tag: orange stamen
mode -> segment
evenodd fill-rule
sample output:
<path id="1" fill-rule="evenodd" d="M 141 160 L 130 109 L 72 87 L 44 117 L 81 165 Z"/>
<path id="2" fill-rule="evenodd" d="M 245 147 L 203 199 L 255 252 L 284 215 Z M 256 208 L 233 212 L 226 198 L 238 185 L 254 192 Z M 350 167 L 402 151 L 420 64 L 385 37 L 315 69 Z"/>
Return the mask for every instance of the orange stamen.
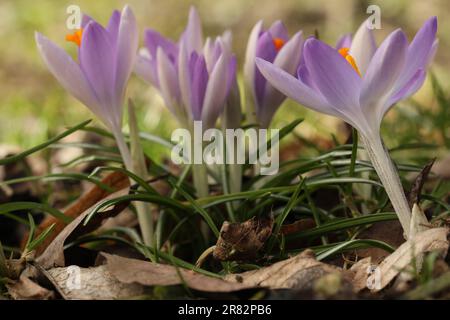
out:
<path id="1" fill-rule="evenodd" d="M 279 38 L 274 38 L 273 41 L 273 43 L 277 51 L 280 51 L 283 46 L 284 46 L 285 42 L 283 39 Z"/>
<path id="2" fill-rule="evenodd" d="M 361 78 L 361 74 L 359 69 L 354 59 L 349 53 L 349 48 L 342 48 L 337 51 L 346 59 L 346 60 L 353 68 L 358 74 Z"/>
<path id="3" fill-rule="evenodd" d="M 81 46 L 82 34 L 83 34 L 83 30 L 82 28 L 72 33 L 74 34 L 69 34 L 65 36 L 66 41 L 73 42 L 79 47 Z"/>

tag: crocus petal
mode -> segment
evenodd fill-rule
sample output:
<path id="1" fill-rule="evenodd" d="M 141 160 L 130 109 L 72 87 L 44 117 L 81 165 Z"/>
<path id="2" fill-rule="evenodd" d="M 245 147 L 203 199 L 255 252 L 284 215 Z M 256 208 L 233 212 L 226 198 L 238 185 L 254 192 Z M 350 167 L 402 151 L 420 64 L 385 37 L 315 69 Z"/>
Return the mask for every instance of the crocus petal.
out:
<path id="1" fill-rule="evenodd" d="M 157 50 L 157 68 L 161 94 L 167 106 L 175 116 L 180 117 L 181 115 L 178 109 L 180 93 L 176 71 L 172 63 L 160 46 Z"/>
<path id="2" fill-rule="evenodd" d="M 121 19 L 121 14 L 118 10 L 114 10 L 111 16 L 107 27 L 106 28 L 112 40 L 113 45 L 115 46 L 119 32 L 119 28 Z"/>
<path id="3" fill-rule="evenodd" d="M 368 24 L 368 20 L 366 20 L 360 27 L 356 33 L 353 38 L 352 43 L 349 54 L 353 56 L 359 68 L 360 72 L 364 75 L 377 48 L 375 40 L 373 33 L 373 30 L 369 29 Z"/>
<path id="4" fill-rule="evenodd" d="M 185 41 L 189 55 L 192 51 L 201 52 L 203 45 L 203 36 L 200 18 L 196 9 L 192 6 L 190 9 L 188 23 L 185 31 L 182 36 L 182 41 Z"/>
<path id="5" fill-rule="evenodd" d="M 336 113 L 326 100 L 322 98 L 307 86 L 287 72 L 260 58 L 256 58 L 256 64 L 258 68 L 264 76 L 270 83 L 274 87 L 290 98 L 307 107 L 320 112 L 332 115 L 336 115 Z"/>
<path id="6" fill-rule="evenodd" d="M 302 32 L 298 32 L 285 44 L 279 52 L 274 61 L 274 65 L 293 75 L 296 71 L 299 65 L 303 46 L 303 39 Z M 266 81 L 264 92 L 264 105 L 257 111 L 261 126 L 266 127 L 268 126 L 270 121 L 278 108 L 285 98 L 285 96 L 268 83 Z"/>
<path id="7" fill-rule="evenodd" d="M 412 95 L 420 89 L 424 82 L 426 78 L 426 73 L 423 69 L 419 69 L 416 74 L 412 76 L 400 90 L 396 91 L 392 96 L 387 102 L 382 113 L 382 117 L 388 111 L 391 106 L 400 101 Z"/>
<path id="8" fill-rule="evenodd" d="M 179 84 L 181 96 L 182 101 L 187 110 L 191 110 L 194 108 L 191 104 L 191 86 L 192 74 L 190 68 L 190 56 L 187 51 L 185 43 L 181 41 L 178 60 L 178 74 Z"/>
<path id="9" fill-rule="evenodd" d="M 159 86 L 157 79 L 156 71 L 151 62 L 149 54 L 145 53 L 146 49 L 141 49 L 137 57 L 134 68 L 134 72 L 147 83 L 154 86 L 158 88 Z"/>
<path id="10" fill-rule="evenodd" d="M 81 28 L 86 28 L 89 22 L 93 21 L 93 19 L 88 15 L 83 13 L 82 15 Z"/>
<path id="11" fill-rule="evenodd" d="M 351 34 L 347 34 L 343 36 L 337 41 L 336 48 L 338 50 L 342 48 L 350 48 L 352 44 L 352 36 Z"/>
<path id="12" fill-rule="evenodd" d="M 345 59 L 333 48 L 318 40 L 311 38 L 305 44 L 304 52 L 306 65 L 315 84 L 322 94 L 331 105 L 335 106 L 343 111 L 347 109 L 354 109 L 359 107 L 359 98 L 361 83 L 361 79 L 357 73 Z"/>
<path id="13" fill-rule="evenodd" d="M 94 91 L 103 109 L 103 113 L 111 117 L 111 108 L 118 108 L 115 93 L 112 88 L 115 88 L 115 69 L 114 71 L 115 61 L 114 49 L 112 46 L 111 41 L 107 32 L 102 26 L 92 20 L 87 26 L 84 32 L 79 53 L 80 66 Z M 111 118 L 114 124 L 119 119 Z"/>
<path id="14" fill-rule="evenodd" d="M 306 65 L 302 64 L 304 65 L 300 65 L 297 71 L 297 78 L 307 86 L 316 91 L 316 93 L 320 94 L 320 91 L 318 91 L 316 86 L 315 85 L 307 68 Z"/>
<path id="15" fill-rule="evenodd" d="M 269 29 L 268 31 L 269 31 L 273 38 L 277 38 L 287 41 L 289 38 L 288 32 L 285 26 L 282 21 L 278 20 L 276 21 L 275 21 Z"/>
<path id="16" fill-rule="evenodd" d="M 244 69 L 244 75 L 247 87 L 250 92 L 253 96 L 253 100 L 256 101 L 256 94 L 254 86 L 254 82 L 256 71 L 255 63 L 256 51 L 258 40 L 260 34 L 262 30 L 263 21 L 259 21 L 253 28 L 250 35 L 247 45 L 245 58 Z"/>
<path id="17" fill-rule="evenodd" d="M 237 59 L 235 55 L 231 55 L 230 61 L 228 65 L 228 70 L 227 89 L 227 95 L 231 90 L 232 86 L 236 84 L 234 83 L 237 82 L 236 76 L 237 68 Z"/>
<path id="18" fill-rule="evenodd" d="M 386 96 L 391 92 L 392 88 L 403 70 L 408 46 L 408 42 L 404 33 L 400 30 L 396 30 L 388 36 L 377 50 L 368 68 L 363 80 L 360 101 L 361 106 L 365 112 L 373 114 L 378 112 L 377 108 L 383 106 L 378 104 L 378 101 L 384 101 Z"/>
<path id="19" fill-rule="evenodd" d="M 275 46 L 273 42 L 273 38 L 269 32 L 265 32 L 261 34 L 261 35 L 258 41 L 256 51 L 256 57 L 261 58 L 269 62 L 273 62 L 278 53 Z M 264 100 L 266 81 L 262 75 L 259 70 L 255 70 L 254 81 L 254 86 L 256 97 L 257 107 L 261 108 Z"/>
<path id="20" fill-rule="evenodd" d="M 149 52 L 152 57 L 156 58 L 157 48 L 161 47 L 162 49 L 170 59 L 171 61 L 175 61 L 178 55 L 178 49 L 176 44 L 172 41 L 164 37 L 156 31 L 148 28 L 145 32 L 145 44 Z"/>
<path id="21" fill-rule="evenodd" d="M 217 38 L 216 41 L 212 41 L 209 37 L 206 41 L 204 49 L 204 54 L 209 74 L 210 73 L 211 73 L 223 50 L 222 49 L 220 42 Z"/>
<path id="22" fill-rule="evenodd" d="M 192 109 L 191 110 L 194 120 L 201 120 L 202 114 L 202 109 L 209 76 L 208 73 L 205 60 L 203 56 L 199 56 L 196 60 L 192 71 L 193 75 L 192 80 L 192 89 L 191 102 L 190 104 Z"/>
<path id="23" fill-rule="evenodd" d="M 103 120 L 103 117 L 99 108 L 99 103 L 96 97 L 79 66 L 64 50 L 57 46 L 42 34 L 35 32 L 35 38 L 39 52 L 45 63 L 50 71 L 54 76 L 67 91 L 77 99 L 90 108 L 93 113 Z"/>
<path id="24" fill-rule="evenodd" d="M 431 56 L 434 55 L 434 52 L 437 28 L 437 18 L 433 17 L 428 20 L 418 32 L 409 47 L 406 62 L 405 68 L 400 79 L 398 83 L 399 88 L 404 86 L 419 69 L 425 69 L 430 61 Z"/>
<path id="25" fill-rule="evenodd" d="M 231 52 L 232 48 L 232 44 L 233 36 L 232 32 L 230 30 L 226 30 L 222 35 L 220 38 L 221 38 L 223 43 L 225 47 L 227 47 L 230 52 Z"/>
<path id="26" fill-rule="evenodd" d="M 213 127 L 217 119 L 221 112 L 223 105 L 224 105 L 227 92 L 227 86 L 225 85 L 228 81 L 228 66 L 230 57 L 227 57 L 226 54 L 222 54 L 210 75 L 204 99 L 202 110 L 202 119 L 205 130 L 206 129 Z"/>
<path id="27" fill-rule="evenodd" d="M 115 85 L 118 101 L 123 101 L 125 92 L 126 85 L 133 69 L 137 52 L 139 39 L 137 26 L 134 14 L 133 13 L 129 6 L 125 6 L 121 16 L 118 30 L 116 54 L 117 54 L 116 63 L 117 66 L 115 78 Z M 120 117 L 122 108 L 120 106 Z"/>

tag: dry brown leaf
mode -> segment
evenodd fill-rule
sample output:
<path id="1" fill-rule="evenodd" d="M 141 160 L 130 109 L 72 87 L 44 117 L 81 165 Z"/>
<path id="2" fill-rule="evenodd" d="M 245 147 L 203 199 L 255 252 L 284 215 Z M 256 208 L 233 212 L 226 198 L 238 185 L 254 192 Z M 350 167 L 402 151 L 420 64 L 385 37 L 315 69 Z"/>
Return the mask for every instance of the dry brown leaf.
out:
<path id="1" fill-rule="evenodd" d="M 332 273 L 343 273 L 340 268 L 317 261 L 312 250 L 307 250 L 302 253 L 289 259 L 278 262 L 270 266 L 260 269 L 239 274 L 227 275 L 224 280 L 233 281 L 251 287 L 265 287 L 273 289 L 303 289 L 301 290 L 313 289 L 314 283 L 325 275 Z"/>
<path id="2" fill-rule="evenodd" d="M 419 204 L 421 200 L 421 195 L 423 187 L 427 179 L 436 160 L 437 159 L 434 159 L 424 167 L 418 175 L 415 180 L 408 195 L 408 201 L 410 208 L 412 208 L 414 204 Z"/>
<path id="3" fill-rule="evenodd" d="M 74 203 L 67 208 L 64 212 L 65 215 L 72 218 L 76 218 L 88 209 L 103 199 L 111 193 L 95 185 L 87 193 L 82 196 Z M 36 237 L 54 223 L 55 225 L 54 230 L 36 249 L 36 254 L 40 255 L 47 247 L 67 225 L 60 220 L 52 216 L 48 216 L 42 221 L 36 229 Z M 129 187 L 129 180 L 128 176 L 120 172 L 112 172 L 105 177 L 101 182 L 116 191 Z M 24 247 L 27 241 L 28 235 L 25 235 L 22 240 L 22 247 Z"/>
<path id="4" fill-rule="evenodd" d="M 358 239 L 366 239 L 377 240 L 382 241 L 390 245 L 395 248 L 397 248 L 406 241 L 403 235 L 403 229 L 401 225 L 398 220 L 394 221 L 384 221 L 376 223 L 364 230 L 358 235 Z M 389 252 L 383 249 L 379 248 L 371 247 L 373 248 L 360 249 L 355 252 L 359 258 L 364 258 L 371 257 L 373 264 L 379 264 L 385 258 L 389 255 Z"/>
<path id="5" fill-rule="evenodd" d="M 15 281 L 6 285 L 9 293 L 13 299 L 18 300 L 46 300 L 54 298 L 54 292 L 42 287 L 23 274 L 22 274 L 17 282 Z"/>
<path id="6" fill-rule="evenodd" d="M 52 283 L 58 290 L 64 299 L 69 300 L 108 300 L 134 297 L 142 295 L 146 292 L 145 288 L 141 285 L 137 284 L 127 284 L 119 281 L 108 271 L 106 265 L 89 268 L 81 268 L 76 266 L 72 266 L 61 268 L 55 268 L 46 271 L 46 275 Z"/>
<path id="7" fill-rule="evenodd" d="M 314 220 L 315 219 L 308 218 L 304 218 L 306 219 L 301 219 L 291 224 L 282 225 L 281 229 L 281 233 L 286 236 L 287 235 L 298 233 L 307 230 L 311 229 L 317 226 Z"/>
<path id="8" fill-rule="evenodd" d="M 425 252 L 437 251 L 446 255 L 448 251 L 449 245 L 447 238 L 449 231 L 447 228 L 433 228 L 419 233 L 403 244 L 393 253 L 386 258 L 378 267 L 378 272 L 374 272 L 367 280 L 371 283 L 375 284 L 372 291 L 376 292 L 381 290 L 387 286 L 395 277 L 414 261 L 422 256 Z"/>
<path id="9" fill-rule="evenodd" d="M 371 256 L 360 260 L 351 267 L 350 271 L 352 271 L 354 275 L 353 276 L 352 282 L 353 286 L 355 292 L 358 292 L 367 288 L 367 280 L 369 276 L 370 271 L 373 265 Z"/>
<path id="10" fill-rule="evenodd" d="M 159 264 L 102 253 L 106 260 L 107 270 L 121 282 L 128 284 L 137 283 L 146 286 L 167 286 L 185 284 L 192 289 L 205 292 L 220 292 L 224 293 L 256 288 L 285 289 L 292 289 L 313 290 L 316 282 L 324 276 L 331 274 L 336 274 L 343 278 L 346 283 L 350 283 L 350 275 L 343 272 L 340 268 L 322 263 L 316 260 L 312 251 L 308 250 L 303 253 L 294 257 L 257 270 L 238 274 L 231 274 L 222 279 L 206 276 L 193 271 L 179 268 L 178 270 L 174 266 Z"/>
<path id="11" fill-rule="evenodd" d="M 207 292 L 224 292 L 222 293 L 237 291 L 253 287 L 240 283 L 230 282 L 217 278 L 210 277 L 193 271 L 179 268 L 178 270 L 174 266 L 154 263 L 146 261 L 121 257 L 120 256 L 101 253 L 106 259 L 106 266 L 108 271 L 117 279 L 121 282 L 127 284 L 137 283 L 146 286 L 166 286 L 179 285 L 184 283 L 192 289 Z"/>
<path id="12" fill-rule="evenodd" d="M 84 226 L 83 221 L 91 212 L 95 204 L 91 207 L 87 209 L 61 231 L 45 250 L 35 261 L 43 268 L 46 269 L 57 267 L 65 267 L 64 246 L 66 240 L 94 230 L 98 228 L 103 220 L 116 215 L 122 211 L 127 205 L 125 202 L 108 210 L 100 212 L 92 219 L 88 225 Z M 126 188 L 112 194 L 104 199 L 105 201 L 111 199 L 126 195 L 127 195 L 130 189 Z"/>
<path id="13" fill-rule="evenodd" d="M 251 219 L 241 223 L 231 223 L 227 221 L 224 222 L 220 231 L 220 235 L 217 241 L 213 254 L 215 258 L 221 261 L 246 260 L 254 258 L 259 250 L 263 247 L 266 241 L 272 233 L 273 223 L 274 221 L 272 216 L 270 217 L 254 217 Z"/>

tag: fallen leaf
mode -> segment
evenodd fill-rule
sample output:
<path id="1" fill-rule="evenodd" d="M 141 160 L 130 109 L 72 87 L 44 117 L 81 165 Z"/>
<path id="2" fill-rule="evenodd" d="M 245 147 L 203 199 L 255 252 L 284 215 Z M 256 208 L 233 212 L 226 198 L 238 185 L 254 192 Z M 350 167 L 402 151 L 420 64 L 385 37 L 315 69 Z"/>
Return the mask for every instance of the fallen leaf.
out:
<path id="1" fill-rule="evenodd" d="M 100 188 L 97 184 L 86 193 L 82 196 L 73 204 L 68 207 L 64 212 L 65 215 L 72 218 L 76 218 L 88 209 L 112 193 Z M 54 230 L 36 249 L 36 254 L 39 256 L 67 225 L 63 222 L 52 216 L 48 216 L 40 223 L 36 230 L 35 236 L 38 236 L 51 225 L 55 224 Z M 105 177 L 101 182 L 116 191 L 129 187 L 129 177 L 120 172 L 112 172 Z M 29 235 L 25 235 L 22 240 L 22 249 L 25 245 Z"/>
<path id="2" fill-rule="evenodd" d="M 366 289 L 368 284 L 367 280 L 373 268 L 372 260 L 371 256 L 360 260 L 351 267 L 350 271 L 354 273 L 352 281 L 353 287 L 355 292 L 358 292 L 364 289 Z"/>
<path id="3" fill-rule="evenodd" d="M 128 203 L 122 203 L 108 210 L 97 213 L 87 226 L 83 226 L 83 220 L 89 215 L 96 204 L 87 209 L 61 231 L 40 256 L 35 260 L 42 268 L 47 269 L 58 267 L 65 267 L 64 249 L 64 245 L 66 241 L 81 235 L 92 231 L 98 228 L 104 219 L 117 215 L 120 212 L 127 207 Z M 126 195 L 128 194 L 130 188 L 126 188 L 112 194 L 104 199 L 104 201 Z"/>
<path id="4" fill-rule="evenodd" d="M 12 298 L 16 300 L 46 300 L 54 298 L 54 292 L 42 287 L 23 274 L 22 274 L 18 280 L 11 283 L 7 283 L 6 286 L 7 289 Z"/>
<path id="5" fill-rule="evenodd" d="M 400 223 L 396 220 L 397 221 L 383 221 L 372 225 L 368 228 L 364 230 L 358 235 L 358 239 L 366 239 L 382 241 L 386 243 L 395 248 L 397 248 L 406 241 L 403 235 L 403 229 Z M 356 250 L 356 255 L 360 258 L 365 258 L 370 257 L 375 265 L 376 264 L 380 263 L 383 259 L 389 255 L 389 252 L 379 248 L 370 247 L 370 248 Z"/>
<path id="6" fill-rule="evenodd" d="M 271 235 L 274 221 L 272 216 L 268 217 L 254 217 L 251 219 L 241 223 L 231 223 L 227 221 L 224 222 L 220 231 L 220 235 L 217 241 L 215 249 L 213 253 L 214 258 L 223 261 L 246 260 L 254 258 L 259 250 L 263 247 L 266 241 L 269 237 Z"/>
<path id="7" fill-rule="evenodd" d="M 325 275 L 332 273 L 343 273 L 342 269 L 337 267 L 320 262 L 315 259 L 314 251 L 307 250 L 302 253 L 291 258 L 257 270 L 245 272 L 240 274 L 234 274 L 226 276 L 224 280 L 233 281 L 251 287 L 265 287 L 273 289 L 297 289 L 308 290 L 313 289 L 314 283 Z M 346 279 L 351 279 L 345 274 L 343 274 Z"/>
<path id="8" fill-rule="evenodd" d="M 237 291 L 253 287 L 251 286 L 239 283 L 226 281 L 222 279 L 207 276 L 190 270 L 179 268 L 169 265 L 159 264 L 141 260 L 125 258 L 120 256 L 101 253 L 106 259 L 106 266 L 108 271 L 118 280 L 123 283 L 128 284 L 136 283 L 146 286 L 168 286 L 185 284 L 192 289 L 205 292 L 221 292 L 223 293 Z"/>
<path id="9" fill-rule="evenodd" d="M 119 281 L 107 270 L 107 266 L 101 264 L 101 266 L 89 268 L 81 268 L 77 266 L 72 266 L 61 268 L 55 268 L 46 271 L 46 275 L 54 286 L 57 288 L 63 298 L 67 300 L 107 300 L 128 298 L 142 295 L 146 293 L 145 288 L 141 285 L 132 283 L 128 284 Z"/>
<path id="10" fill-rule="evenodd" d="M 372 291 L 375 292 L 379 291 L 386 287 L 393 279 L 414 261 L 422 256 L 425 252 L 437 251 L 445 255 L 448 253 L 449 244 L 447 237 L 450 229 L 444 228 L 434 228 L 418 233 L 400 246 L 395 252 L 390 255 L 378 266 L 378 270 L 368 277 L 367 281 L 374 284 Z"/>
<path id="11" fill-rule="evenodd" d="M 314 220 L 315 219 L 307 218 L 305 219 L 301 219 L 291 224 L 286 224 L 281 227 L 281 233 L 286 236 L 287 235 L 298 233 L 307 230 L 311 229 L 317 226 Z"/>

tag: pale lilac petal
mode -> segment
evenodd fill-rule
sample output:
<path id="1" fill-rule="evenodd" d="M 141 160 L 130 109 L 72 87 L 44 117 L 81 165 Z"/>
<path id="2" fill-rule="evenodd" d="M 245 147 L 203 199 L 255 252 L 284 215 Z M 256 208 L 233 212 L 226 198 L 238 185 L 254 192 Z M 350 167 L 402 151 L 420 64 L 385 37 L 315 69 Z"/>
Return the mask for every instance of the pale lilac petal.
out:
<path id="1" fill-rule="evenodd" d="M 297 71 L 297 78 L 307 86 L 317 91 L 318 92 L 316 87 L 315 86 L 310 74 L 305 64 L 301 64 L 303 65 L 300 65 Z"/>
<path id="2" fill-rule="evenodd" d="M 82 15 L 81 28 L 86 28 L 89 22 L 94 21 L 89 15 L 83 13 Z"/>
<path id="3" fill-rule="evenodd" d="M 224 105 L 227 92 L 227 86 L 225 85 L 228 81 L 228 72 L 230 57 L 227 57 L 226 54 L 222 54 L 210 75 L 204 99 L 202 110 L 202 119 L 205 130 L 206 129 L 213 127 L 215 123 L 221 112 Z"/>
<path id="4" fill-rule="evenodd" d="M 262 30 L 263 22 L 259 21 L 253 28 L 250 34 L 249 39 L 247 45 L 245 58 L 244 69 L 244 75 L 246 86 L 250 92 L 251 95 L 253 95 L 253 100 L 256 101 L 256 94 L 254 86 L 255 80 L 256 68 L 255 64 L 256 50 L 259 37 Z"/>
<path id="5" fill-rule="evenodd" d="M 308 39 L 305 45 L 304 52 L 306 65 L 313 81 L 322 94 L 330 104 L 342 110 L 359 108 L 359 97 L 361 85 L 361 79 L 357 73 L 352 67 L 335 49 L 316 39 Z"/>
<path id="6" fill-rule="evenodd" d="M 349 54 L 352 55 L 355 60 L 362 75 L 364 75 L 377 48 L 374 36 L 372 30 L 368 28 L 368 19 L 362 23 L 362 24 L 356 33 L 353 38 L 352 43 Z"/>
<path id="7" fill-rule="evenodd" d="M 192 89 L 191 102 L 190 104 L 192 109 L 191 110 L 194 120 L 201 120 L 202 116 L 202 109 L 209 77 L 207 69 L 205 60 L 203 56 L 200 56 L 194 60 L 196 60 L 192 70 L 190 71 L 193 73 L 192 82 Z"/>
<path id="8" fill-rule="evenodd" d="M 395 31 L 388 36 L 377 50 L 371 62 L 363 79 L 360 101 L 361 106 L 365 112 L 371 113 L 378 112 L 377 108 L 382 106 L 377 102 L 384 101 L 386 96 L 392 91 L 392 88 L 396 82 L 404 67 L 408 46 L 408 42 L 405 34 L 400 29 Z"/>
<path id="9" fill-rule="evenodd" d="M 35 38 L 40 55 L 50 71 L 63 87 L 66 90 L 77 99 L 87 106 L 95 114 L 101 119 L 104 120 L 104 115 L 100 112 L 99 103 L 96 97 L 78 64 L 62 49 L 56 45 L 47 38 L 39 33 L 35 33 Z"/>
<path id="10" fill-rule="evenodd" d="M 257 44 L 256 53 L 256 57 L 263 59 L 269 62 L 273 62 L 278 53 L 275 46 L 273 42 L 273 38 L 269 32 L 263 32 L 260 37 Z M 260 107 L 262 106 L 264 99 L 266 85 L 266 81 L 262 75 L 259 70 L 255 70 L 254 83 L 256 98 L 257 105 Z"/>
<path id="11" fill-rule="evenodd" d="M 180 96 L 180 90 L 179 88 L 177 74 L 174 66 L 161 47 L 157 48 L 157 66 L 158 76 L 160 84 L 160 91 L 167 106 L 175 116 L 180 117 L 181 115 L 178 109 Z"/>
<path id="12" fill-rule="evenodd" d="M 336 114 L 328 102 L 318 95 L 312 90 L 290 74 L 285 71 L 262 59 L 256 57 L 256 64 L 258 68 L 271 85 L 280 91 L 288 97 L 305 106 L 314 110 L 324 113 L 334 115 Z"/>
<path id="13" fill-rule="evenodd" d="M 79 53 L 80 66 L 94 91 L 105 113 L 109 110 L 117 108 L 116 94 L 112 88 L 115 88 L 115 60 L 114 47 L 112 46 L 110 38 L 107 32 L 102 26 L 92 20 L 87 26 L 84 32 Z M 111 118 L 115 121 L 119 121 L 115 118 Z"/>
<path id="14" fill-rule="evenodd" d="M 284 70 L 290 74 L 294 75 L 298 68 L 300 62 L 303 45 L 303 39 L 302 32 L 298 32 L 282 47 L 274 61 L 274 65 Z M 285 96 L 266 81 L 264 92 L 264 99 L 263 97 L 264 104 L 257 112 L 262 126 L 267 127 L 276 111 L 285 98 Z"/>
<path id="15" fill-rule="evenodd" d="M 211 73 L 220 56 L 222 53 L 222 44 L 220 40 L 220 38 L 216 39 L 214 42 L 209 38 L 208 38 L 205 44 L 204 50 L 204 54 L 206 61 L 208 72 Z"/>
<path id="16" fill-rule="evenodd" d="M 119 32 L 119 28 L 121 19 L 121 15 L 120 11 L 114 10 L 111 16 L 107 27 L 106 28 L 112 40 L 113 46 L 115 46 Z"/>
<path id="17" fill-rule="evenodd" d="M 138 48 L 139 36 L 135 17 L 129 6 L 125 6 L 125 7 L 120 18 L 120 22 L 118 30 L 116 54 L 116 66 L 117 66 L 115 78 L 115 86 L 118 102 L 123 104 L 126 86 L 133 69 Z M 122 106 L 119 107 L 120 119 L 121 117 Z"/>
<path id="18" fill-rule="evenodd" d="M 222 39 L 222 40 L 225 47 L 227 47 L 230 52 L 232 51 L 232 47 L 233 35 L 231 31 L 232 30 L 227 30 L 223 32 L 222 36 L 219 37 Z"/>
<path id="19" fill-rule="evenodd" d="M 134 70 L 135 74 L 149 84 L 154 86 L 158 88 L 159 84 L 157 79 L 156 66 L 150 61 L 151 57 L 145 51 L 148 49 L 141 49 L 138 55 L 135 63 Z"/>
<path id="20" fill-rule="evenodd" d="M 286 41 L 289 39 L 289 35 L 287 30 L 285 26 L 282 21 L 278 20 L 276 20 L 268 30 L 270 34 L 271 34 L 273 38 L 278 38 L 283 40 Z"/>
<path id="21" fill-rule="evenodd" d="M 156 58 L 157 48 L 161 47 L 162 49 L 172 62 L 176 61 L 178 54 L 178 48 L 176 44 L 172 41 L 164 37 L 156 31 L 148 28 L 145 32 L 145 44 L 151 56 L 152 57 Z"/>
<path id="22" fill-rule="evenodd" d="M 231 87 L 237 82 L 236 76 L 237 70 L 237 59 L 235 55 L 232 55 L 228 66 L 228 72 L 227 91 L 227 96 L 230 91 L 231 91 Z"/>
<path id="23" fill-rule="evenodd" d="M 178 62 L 178 75 L 181 98 L 183 103 L 188 112 L 194 108 L 191 104 L 192 99 L 191 94 L 192 71 L 194 71 L 190 67 L 191 59 L 190 55 L 187 51 L 185 43 L 181 42 L 179 51 Z"/>
<path id="24" fill-rule="evenodd" d="M 404 86 L 416 73 L 420 69 L 426 69 L 427 66 L 435 52 L 436 46 L 437 18 L 433 17 L 426 22 L 416 35 L 409 47 L 407 55 L 405 68 L 398 83 L 399 88 Z"/>
<path id="25" fill-rule="evenodd" d="M 338 41 L 336 45 L 336 49 L 339 49 L 337 50 L 344 48 L 350 48 L 352 44 L 352 36 L 351 34 L 347 34 L 343 36 L 338 40 Z"/>
<path id="26" fill-rule="evenodd" d="M 382 113 L 382 117 L 388 111 L 390 107 L 401 100 L 409 97 L 415 93 L 420 89 L 424 82 L 426 78 L 426 73 L 424 69 L 419 69 L 406 83 L 405 85 L 393 94 L 386 104 Z"/>
<path id="27" fill-rule="evenodd" d="M 188 23 L 185 31 L 182 36 L 182 41 L 186 42 L 186 47 L 189 54 L 196 50 L 197 53 L 201 52 L 203 45 L 203 34 L 201 25 L 201 21 L 196 8 L 192 6 L 190 9 Z"/>

